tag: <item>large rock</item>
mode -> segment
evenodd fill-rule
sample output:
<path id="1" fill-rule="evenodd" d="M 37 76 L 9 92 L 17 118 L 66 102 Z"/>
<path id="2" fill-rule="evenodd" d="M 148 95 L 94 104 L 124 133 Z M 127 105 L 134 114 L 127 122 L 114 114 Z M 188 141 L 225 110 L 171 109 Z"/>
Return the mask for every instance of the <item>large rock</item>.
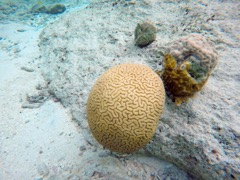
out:
<path id="1" fill-rule="evenodd" d="M 164 47 L 171 46 L 172 41 L 190 33 L 200 33 L 215 42 L 219 55 L 219 63 L 216 69 L 212 74 L 204 88 L 189 102 L 178 107 L 167 97 L 165 111 L 152 142 L 147 145 L 141 152 L 159 157 L 174 163 L 198 178 L 209 179 L 239 179 L 240 156 L 239 149 L 240 144 L 239 103 L 240 76 L 239 69 L 240 64 L 239 39 L 237 32 L 238 18 L 236 14 L 237 9 L 234 3 L 222 3 L 221 8 L 217 2 L 208 3 L 201 1 L 191 4 L 183 2 L 179 3 L 162 2 L 149 0 L 133 3 L 122 1 L 114 2 L 101 0 L 94 3 L 84 10 L 67 15 L 44 30 L 41 35 L 40 49 L 42 54 L 41 62 L 41 68 L 52 92 L 62 103 L 66 107 L 70 108 L 73 116 L 85 132 L 85 139 L 98 147 L 98 144 L 90 134 L 85 111 L 86 101 L 91 88 L 98 77 L 107 69 L 117 64 L 127 62 L 145 64 L 156 70 L 160 70 L 162 57 L 155 56 L 158 50 L 163 51 Z M 134 46 L 134 29 L 138 23 L 147 20 L 154 21 L 158 29 L 156 41 L 142 49 Z"/>

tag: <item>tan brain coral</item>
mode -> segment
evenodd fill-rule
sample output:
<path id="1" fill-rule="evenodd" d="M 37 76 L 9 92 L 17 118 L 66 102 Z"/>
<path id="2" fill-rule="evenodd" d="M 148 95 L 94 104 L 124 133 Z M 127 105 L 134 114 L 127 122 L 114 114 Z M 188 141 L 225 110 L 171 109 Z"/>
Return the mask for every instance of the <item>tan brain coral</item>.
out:
<path id="1" fill-rule="evenodd" d="M 148 143 L 154 134 L 159 120 L 164 108 L 165 98 L 165 90 L 162 81 L 156 73 L 147 66 L 134 64 L 123 64 L 111 68 L 101 76 L 93 87 L 88 98 L 87 107 L 87 116 L 90 129 L 97 141 L 110 150 L 123 153 L 130 153 L 142 147 L 147 143 Z"/>

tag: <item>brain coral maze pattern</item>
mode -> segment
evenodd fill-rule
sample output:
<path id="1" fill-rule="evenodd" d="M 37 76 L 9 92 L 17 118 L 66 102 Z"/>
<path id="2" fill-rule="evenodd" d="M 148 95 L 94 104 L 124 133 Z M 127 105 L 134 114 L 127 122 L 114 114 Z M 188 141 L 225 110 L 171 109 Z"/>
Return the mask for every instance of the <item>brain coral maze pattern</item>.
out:
<path id="1" fill-rule="evenodd" d="M 89 96 L 87 106 L 87 113 L 89 125 L 92 132 L 97 141 L 107 148 L 113 151 L 127 153 L 132 152 L 146 144 L 152 137 L 156 129 L 157 124 L 163 111 L 165 99 L 165 93 L 162 81 L 156 73 L 146 66 L 134 64 L 124 64 L 113 67 L 106 72 L 98 79 Z"/>

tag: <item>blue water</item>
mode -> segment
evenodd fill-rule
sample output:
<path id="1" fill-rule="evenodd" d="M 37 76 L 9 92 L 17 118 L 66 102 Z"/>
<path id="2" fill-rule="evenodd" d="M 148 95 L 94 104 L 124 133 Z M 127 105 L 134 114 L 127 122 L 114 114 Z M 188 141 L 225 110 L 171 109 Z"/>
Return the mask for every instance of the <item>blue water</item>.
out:
<path id="1" fill-rule="evenodd" d="M 0 23 L 8 23 L 9 21 L 20 22 L 33 26 L 40 26 L 46 24 L 49 20 L 57 18 L 57 16 L 61 16 L 63 14 L 75 10 L 73 9 L 83 8 L 87 6 L 90 2 L 90 0 L 1 0 L 0 3 Z M 65 9 L 63 10 L 55 11 L 50 11 L 49 9 L 56 4 L 60 4 Z"/>

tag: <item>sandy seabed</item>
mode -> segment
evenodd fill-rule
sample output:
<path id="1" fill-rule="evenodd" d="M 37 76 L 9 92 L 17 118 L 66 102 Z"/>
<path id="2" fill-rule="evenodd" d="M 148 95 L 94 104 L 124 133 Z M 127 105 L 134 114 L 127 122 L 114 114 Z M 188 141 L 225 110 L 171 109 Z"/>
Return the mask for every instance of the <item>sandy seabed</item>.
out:
<path id="1" fill-rule="evenodd" d="M 48 81 L 57 76 L 51 72 L 55 66 L 54 62 L 48 67 L 41 61 L 46 60 L 48 51 L 44 48 L 51 46 L 57 48 L 56 44 L 48 44 L 44 40 L 48 34 L 59 36 L 64 36 L 68 29 L 64 27 L 54 27 L 62 22 L 70 24 L 69 32 L 77 31 L 74 27 L 77 17 L 89 19 L 92 23 L 83 24 L 84 27 L 93 27 L 78 30 L 80 35 L 88 35 L 95 44 L 89 43 L 85 46 L 79 46 L 83 51 L 82 56 L 94 62 L 92 51 L 98 45 L 98 67 L 92 69 L 97 74 L 90 79 L 84 79 L 82 86 L 87 86 L 82 93 L 86 96 L 82 98 L 80 105 L 84 106 L 89 90 L 99 75 L 113 65 L 128 61 L 127 57 L 132 58 L 132 62 L 137 62 L 149 65 L 153 68 L 158 68 L 158 63 L 151 62 L 152 50 L 156 47 L 160 47 L 174 39 L 192 32 L 198 32 L 198 28 L 201 33 L 209 31 L 208 37 L 216 43 L 219 54 L 219 64 L 206 86 L 192 101 L 201 102 L 199 99 L 212 90 L 219 91 L 212 100 L 227 102 L 228 106 L 223 109 L 215 108 L 215 112 L 220 118 L 229 116 L 233 119 L 227 119 L 226 126 L 234 126 L 238 145 L 236 149 L 236 158 L 240 156 L 239 151 L 239 133 L 240 99 L 239 92 L 240 80 L 239 68 L 240 64 L 239 35 L 240 30 L 239 13 L 239 2 L 235 1 L 228 2 L 216 1 L 211 2 L 205 1 L 197 1 L 198 7 L 205 6 L 216 8 L 209 12 L 209 17 L 202 17 L 212 22 L 210 26 L 198 27 L 198 21 L 191 28 L 187 24 L 195 17 L 202 18 L 197 11 L 192 10 L 192 5 L 186 2 L 180 4 L 182 8 L 186 8 L 191 16 L 186 16 L 186 24 L 187 32 L 183 32 L 174 25 L 171 26 L 171 22 L 175 22 L 177 6 L 175 1 L 168 2 L 162 1 L 164 9 L 158 12 L 154 8 L 150 8 L 153 15 L 150 20 L 156 23 L 158 29 L 157 40 L 148 48 L 141 50 L 134 46 L 133 37 L 129 30 L 133 32 L 136 23 L 131 23 L 131 19 L 121 19 L 126 22 L 121 29 L 116 25 L 117 34 L 112 34 L 111 38 L 105 36 L 107 32 L 96 32 L 95 28 L 100 24 L 108 29 L 108 24 L 104 24 L 104 18 L 116 19 L 108 14 L 108 7 L 103 7 L 101 16 L 102 20 L 87 17 L 82 10 L 77 10 L 66 12 L 48 24 L 40 27 L 15 21 L 5 22 L 0 24 L 0 117 L 0 179 L 107 179 L 197 179 L 187 172 L 187 168 L 183 170 L 173 164 L 173 160 L 163 157 L 164 159 L 148 156 L 142 151 L 133 155 L 121 156 L 110 152 L 97 145 L 86 132 L 87 125 L 84 116 L 85 107 L 79 107 L 79 112 L 75 110 L 76 106 L 69 105 L 74 98 L 59 102 L 65 95 L 60 93 L 58 86 L 62 82 L 54 82 L 56 97 L 48 92 Z M 138 5 L 138 1 L 127 2 L 123 1 L 117 1 L 116 6 L 112 6 L 112 11 L 120 11 L 119 5 L 128 8 Z M 129 37 L 127 46 L 115 47 L 113 42 L 117 41 L 123 44 L 127 33 Z M 133 57 L 134 53 L 124 54 L 126 48 L 135 52 L 143 53 L 139 56 Z M 225 87 L 216 89 L 220 78 L 230 89 Z M 212 109 L 211 103 L 207 103 L 201 113 L 206 114 L 205 109 Z M 146 0 L 142 2 L 150 6 L 158 1 Z M 159 21 L 158 13 L 168 21 Z M 69 45 L 70 49 L 79 44 L 73 40 L 73 44 Z M 105 39 L 113 40 L 107 44 L 101 44 Z M 76 120 L 76 113 L 82 113 L 81 118 Z M 94 63 L 82 62 L 87 66 L 94 66 Z M 49 37 L 51 43 L 55 42 L 54 37 Z M 140 16 L 147 14 L 149 9 L 145 10 Z M 216 31 L 211 31 L 214 27 L 221 28 Z M 74 59 L 78 54 L 68 55 Z M 167 103 L 171 105 L 171 100 L 167 98 Z M 207 179 L 206 175 L 197 177 Z M 53 58 L 49 52 L 49 61 Z M 168 107 L 166 112 L 170 112 L 171 107 Z M 228 15 L 232 20 L 226 21 Z M 61 41 L 65 43 L 68 36 Z M 227 13 L 229 9 L 233 9 L 231 13 Z M 232 173 L 225 171 L 223 175 Z M 211 12 L 215 12 L 215 16 L 212 16 Z M 93 10 L 97 5 L 92 5 Z M 104 16 L 104 8 L 107 12 Z M 239 162 L 235 165 L 239 168 Z M 233 178 L 238 174 L 232 174 Z M 83 38 L 84 42 L 89 39 Z M 86 72 L 82 71 L 81 76 Z M 221 116 L 224 110 L 225 115 Z M 114 22 L 110 28 L 114 27 Z M 111 63 L 107 62 L 111 58 Z M 226 124 L 218 125 L 222 127 Z M 100 60 L 105 57 L 104 61 Z M 78 23 L 75 27 L 79 27 Z"/>

